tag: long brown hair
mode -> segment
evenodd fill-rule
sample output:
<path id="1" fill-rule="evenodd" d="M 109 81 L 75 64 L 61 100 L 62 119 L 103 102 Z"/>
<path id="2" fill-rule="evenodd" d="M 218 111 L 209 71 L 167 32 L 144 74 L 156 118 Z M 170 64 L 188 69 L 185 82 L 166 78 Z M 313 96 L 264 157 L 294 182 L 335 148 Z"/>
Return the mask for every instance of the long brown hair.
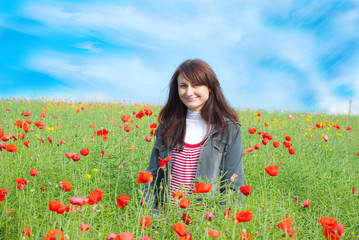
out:
<path id="1" fill-rule="evenodd" d="M 217 134 L 222 134 L 222 139 L 226 132 L 226 119 L 237 123 L 237 116 L 234 110 L 228 104 L 223 94 L 218 80 L 216 75 L 210 66 L 202 60 L 198 59 L 190 59 L 181 63 L 172 76 L 169 87 L 169 94 L 167 102 L 160 112 L 159 115 L 159 120 L 161 127 L 161 135 L 167 145 L 171 148 L 174 146 L 179 146 L 179 149 L 183 149 L 186 129 L 186 121 L 187 107 L 180 99 L 178 92 L 178 76 L 181 74 L 187 80 L 194 84 L 204 85 L 207 86 L 210 92 L 209 97 L 201 111 L 201 117 L 204 119 L 208 126 L 214 126 L 217 130 Z"/>

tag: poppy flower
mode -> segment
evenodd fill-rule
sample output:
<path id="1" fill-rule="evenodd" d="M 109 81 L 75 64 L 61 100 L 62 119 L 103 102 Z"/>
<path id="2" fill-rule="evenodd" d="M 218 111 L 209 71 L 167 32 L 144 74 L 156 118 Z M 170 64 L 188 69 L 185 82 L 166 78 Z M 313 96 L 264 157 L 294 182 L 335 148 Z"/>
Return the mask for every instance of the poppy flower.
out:
<path id="1" fill-rule="evenodd" d="M 96 135 L 99 136 L 105 135 L 109 133 L 108 132 L 106 129 L 100 129 L 102 130 L 98 130 L 97 133 L 95 130 Z"/>
<path id="2" fill-rule="evenodd" d="M 327 135 L 323 135 L 322 139 L 323 137 L 323 140 L 327 142 L 328 140 L 328 136 Z"/>
<path id="3" fill-rule="evenodd" d="M 38 170 L 36 169 L 31 169 L 30 171 L 30 175 L 33 176 L 38 176 Z"/>
<path id="4" fill-rule="evenodd" d="M 254 149 L 257 150 L 261 148 L 261 145 L 258 143 L 257 143 L 254 145 Z"/>
<path id="5" fill-rule="evenodd" d="M 206 220 L 211 221 L 213 221 L 214 216 L 212 212 L 207 212 L 206 217 L 205 215 L 206 219 Z"/>
<path id="6" fill-rule="evenodd" d="M 187 208 L 191 202 L 186 198 L 184 198 L 180 200 L 179 204 L 180 208 Z"/>
<path id="7" fill-rule="evenodd" d="M 102 200 L 103 195 L 103 191 L 100 189 L 96 189 L 90 193 L 90 197 L 88 199 L 87 204 L 92 205 Z"/>
<path id="8" fill-rule="evenodd" d="M 12 138 L 8 135 L 4 135 L 6 136 L 3 136 L 2 135 L 1 140 L 5 142 L 10 140 Z"/>
<path id="9" fill-rule="evenodd" d="M 289 136 L 287 136 L 284 138 L 288 141 L 291 141 L 293 139 Z"/>
<path id="10" fill-rule="evenodd" d="M 356 187 L 354 185 L 352 189 L 352 194 L 355 194 Z"/>
<path id="11" fill-rule="evenodd" d="M 88 198 L 80 196 L 75 196 L 77 197 L 73 197 L 69 199 L 69 201 L 70 203 L 75 205 L 82 206 L 86 204 L 88 200 Z"/>
<path id="12" fill-rule="evenodd" d="M 31 229 L 28 227 L 26 228 L 23 230 L 22 229 L 22 233 L 23 233 L 28 236 L 29 239 L 31 234 Z"/>
<path id="13" fill-rule="evenodd" d="M 323 227 L 331 229 L 335 229 L 337 227 L 338 221 L 337 219 L 331 218 L 325 216 L 321 218 L 322 219 L 318 221 Z"/>
<path id="14" fill-rule="evenodd" d="M 145 236 L 140 239 L 141 240 L 151 240 L 153 239 L 148 236 Z"/>
<path id="15" fill-rule="evenodd" d="M 348 126 L 346 130 L 349 130 L 347 131 L 352 130 L 352 127 L 350 126 Z"/>
<path id="16" fill-rule="evenodd" d="M 71 189 L 71 183 L 68 181 L 63 181 L 59 183 L 60 188 L 64 191 L 70 191 Z"/>
<path id="17" fill-rule="evenodd" d="M 189 214 L 188 215 L 185 211 L 182 216 L 182 219 L 186 225 L 190 225 L 189 224 L 192 219 Z"/>
<path id="18" fill-rule="evenodd" d="M 277 165 L 269 165 L 271 166 L 267 166 L 265 169 L 266 172 L 271 176 L 276 176 L 278 174 L 279 168 Z"/>
<path id="19" fill-rule="evenodd" d="M 29 142 L 31 141 L 28 140 L 24 142 L 24 145 L 27 147 L 29 147 Z"/>
<path id="20" fill-rule="evenodd" d="M 255 133 L 257 129 L 255 128 L 251 128 L 248 130 L 250 134 L 254 134 Z"/>
<path id="21" fill-rule="evenodd" d="M 280 146 L 280 143 L 277 141 L 273 141 L 273 145 L 276 149 L 277 148 Z"/>
<path id="22" fill-rule="evenodd" d="M 293 226 L 292 219 L 288 218 L 282 220 L 281 221 L 278 225 L 277 223 L 277 227 L 287 233 L 288 233 L 289 237 L 292 237 L 295 233 L 296 235 L 297 229 L 292 230 L 292 224 Z M 285 237 L 285 235 L 282 236 Z"/>
<path id="23" fill-rule="evenodd" d="M 151 183 L 153 181 L 153 177 L 151 172 L 141 171 L 143 172 L 139 172 L 138 174 L 137 183 L 141 184 L 142 183 Z"/>
<path id="24" fill-rule="evenodd" d="M 49 201 L 49 207 L 50 211 L 54 211 L 58 213 L 59 214 L 63 214 L 65 212 L 66 208 L 65 204 L 61 203 L 63 202 L 57 201 Z"/>
<path id="25" fill-rule="evenodd" d="M 184 193 L 180 191 L 175 191 L 177 192 L 172 193 L 172 197 L 175 198 L 177 197 L 179 199 L 183 198 L 184 194 Z"/>
<path id="26" fill-rule="evenodd" d="M 195 184 L 195 191 L 194 189 L 193 193 L 206 193 L 210 191 L 211 191 L 212 187 L 212 185 L 207 183 L 199 183 L 199 182 Z"/>
<path id="27" fill-rule="evenodd" d="M 71 204 L 67 206 L 66 205 L 65 212 L 72 212 L 76 213 L 77 209 L 78 208 L 74 205 Z"/>
<path id="28" fill-rule="evenodd" d="M 142 110 L 140 110 L 136 115 L 137 118 L 141 120 L 142 118 L 145 114 L 146 113 Z"/>
<path id="29" fill-rule="evenodd" d="M 240 240 L 244 240 L 253 239 L 252 235 L 248 233 L 240 233 L 239 236 L 240 236 Z"/>
<path id="30" fill-rule="evenodd" d="M 17 151 L 17 147 L 15 145 L 11 144 L 7 144 L 5 148 L 6 148 L 7 151 L 12 152 L 16 152 Z"/>
<path id="31" fill-rule="evenodd" d="M 117 234 L 113 233 L 111 233 L 107 235 L 106 239 L 109 240 L 114 240 L 117 236 Z"/>
<path id="32" fill-rule="evenodd" d="M 146 227 L 150 227 L 152 225 L 151 221 L 151 217 L 147 216 L 143 217 L 140 219 L 140 227 L 144 230 L 146 230 Z"/>
<path id="33" fill-rule="evenodd" d="M 26 117 L 30 116 L 32 112 L 30 111 L 25 111 L 24 110 L 23 115 Z"/>
<path id="34" fill-rule="evenodd" d="M 2 189 L 0 189 L 0 202 L 4 201 L 5 197 L 5 195 L 10 193 L 11 192 L 6 190 L 8 189 L 4 188 Z"/>
<path id="35" fill-rule="evenodd" d="M 208 235 L 209 235 L 214 238 L 219 238 L 221 234 L 219 234 L 221 233 L 213 229 L 208 229 Z"/>
<path id="36" fill-rule="evenodd" d="M 303 208 L 309 207 L 310 203 L 310 200 L 308 199 L 301 202 Z"/>
<path id="37" fill-rule="evenodd" d="M 230 214 L 231 208 L 227 208 L 225 212 L 224 213 L 224 219 L 228 219 Z"/>
<path id="38" fill-rule="evenodd" d="M 252 192 L 252 186 L 248 185 L 243 185 L 245 186 L 240 187 L 240 191 L 241 191 L 243 195 L 247 196 L 251 194 Z"/>
<path id="39" fill-rule="evenodd" d="M 115 240 L 132 240 L 134 239 L 134 235 L 133 233 L 125 232 L 123 233 L 122 233 L 116 236 Z"/>
<path id="40" fill-rule="evenodd" d="M 253 214 L 249 211 L 251 210 L 247 210 L 247 211 L 236 212 L 235 214 L 236 214 L 235 218 L 233 218 L 233 222 L 234 222 L 236 218 L 237 221 L 237 225 L 238 224 L 241 222 L 248 222 L 252 220 L 253 216 Z"/>
<path id="41" fill-rule="evenodd" d="M 83 231 L 88 231 L 90 229 L 90 225 L 88 224 L 81 224 L 80 229 L 81 233 Z"/>
<path id="42" fill-rule="evenodd" d="M 64 240 L 63 233 L 64 235 L 63 231 L 62 231 L 56 229 L 48 231 L 46 236 L 42 239 L 45 240 Z"/>
<path id="43" fill-rule="evenodd" d="M 80 154 L 76 154 L 72 156 L 73 161 L 75 161 L 75 162 L 81 159 L 81 158 Z"/>
<path id="44" fill-rule="evenodd" d="M 0 128 L 0 140 L 4 135 L 5 133 L 4 132 L 3 130 L 2 132 Z"/>
<path id="45" fill-rule="evenodd" d="M 66 157 L 69 158 L 73 158 L 71 157 L 75 156 L 76 153 L 70 152 L 72 153 L 65 153 Z"/>
<path id="46" fill-rule="evenodd" d="M 125 115 L 124 114 L 121 118 L 121 120 L 125 123 L 129 120 L 129 116 Z"/>
<path id="47" fill-rule="evenodd" d="M 126 132 L 130 132 L 131 130 L 131 129 L 128 124 L 124 127 L 124 129 Z"/>
<path id="48" fill-rule="evenodd" d="M 189 234 L 188 230 L 187 230 L 185 225 L 181 222 L 176 223 L 175 225 L 173 225 L 172 229 L 177 233 L 178 237 L 188 236 L 187 235 Z"/>
<path id="49" fill-rule="evenodd" d="M 157 130 L 158 129 L 153 129 L 150 131 L 150 135 L 153 136 L 156 134 Z"/>
<path id="50" fill-rule="evenodd" d="M 294 153 L 295 155 L 296 149 L 294 149 L 288 148 L 289 154 L 293 155 Z"/>
<path id="51" fill-rule="evenodd" d="M 150 126 L 151 129 L 153 129 L 157 128 L 158 124 L 157 126 L 157 123 L 152 123 Z"/>
<path id="52" fill-rule="evenodd" d="M 82 149 L 80 152 L 80 154 L 84 156 L 88 155 L 90 150 L 88 149 L 90 148 L 85 148 L 87 149 Z"/>
<path id="53" fill-rule="evenodd" d="M 165 170 L 166 170 L 166 164 L 168 164 L 168 163 L 171 159 L 173 157 L 169 156 L 167 157 L 164 159 L 163 159 L 159 157 L 158 156 L 159 162 L 159 166 Z"/>
<path id="54" fill-rule="evenodd" d="M 25 188 L 24 187 L 27 185 L 27 181 L 23 178 L 18 178 L 20 179 L 15 179 L 15 181 L 18 185 L 17 184 L 17 188 L 21 190 Z"/>
<path id="55" fill-rule="evenodd" d="M 247 152 L 251 152 L 255 149 L 252 147 L 250 147 L 246 149 Z"/>
<path id="56" fill-rule="evenodd" d="M 127 204 L 128 206 L 128 200 L 129 202 L 130 198 L 128 195 L 122 195 L 118 197 L 117 200 L 117 206 L 121 208 L 122 210 Z"/>
<path id="57" fill-rule="evenodd" d="M 145 115 L 147 116 L 151 116 L 152 115 L 152 111 L 148 109 L 144 109 Z"/>
<path id="58" fill-rule="evenodd" d="M 283 145 L 287 148 L 289 149 L 292 145 L 292 143 L 287 141 L 283 142 Z"/>
<path id="59" fill-rule="evenodd" d="M 262 140 L 262 144 L 266 146 L 268 144 L 268 140 L 269 139 L 265 138 Z"/>
<path id="60" fill-rule="evenodd" d="M 144 140 L 143 138 L 143 141 L 151 142 L 151 138 L 152 137 L 146 136 Z"/>

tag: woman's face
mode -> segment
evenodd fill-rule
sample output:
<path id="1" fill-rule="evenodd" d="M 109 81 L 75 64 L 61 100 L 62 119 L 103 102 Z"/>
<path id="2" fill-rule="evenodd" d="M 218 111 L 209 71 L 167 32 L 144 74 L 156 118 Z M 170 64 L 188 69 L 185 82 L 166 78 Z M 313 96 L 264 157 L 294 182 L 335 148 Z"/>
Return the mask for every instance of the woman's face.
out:
<path id="1" fill-rule="evenodd" d="M 203 85 L 193 84 L 187 80 L 180 74 L 178 77 L 178 93 L 181 101 L 186 105 L 189 110 L 200 112 L 209 97 L 209 90 L 207 86 Z"/>

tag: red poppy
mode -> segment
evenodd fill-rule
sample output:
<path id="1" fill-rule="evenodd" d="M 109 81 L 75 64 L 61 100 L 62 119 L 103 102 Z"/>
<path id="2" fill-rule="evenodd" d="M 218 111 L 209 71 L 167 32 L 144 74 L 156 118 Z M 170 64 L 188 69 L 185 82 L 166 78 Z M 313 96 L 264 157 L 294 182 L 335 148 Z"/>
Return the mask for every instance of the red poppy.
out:
<path id="1" fill-rule="evenodd" d="M 25 117 L 29 116 L 33 113 L 30 111 L 24 111 L 23 114 Z"/>
<path id="2" fill-rule="evenodd" d="M 44 237 L 43 240 L 64 240 L 63 233 L 64 235 L 63 231 L 62 231 L 55 229 L 53 230 L 51 230 L 47 232 L 47 236 Z"/>
<path id="3" fill-rule="evenodd" d="M 146 227 L 150 227 L 152 225 L 151 221 L 151 217 L 147 216 L 143 217 L 140 219 L 140 227 L 145 230 L 146 230 Z"/>
<path id="4" fill-rule="evenodd" d="M 144 140 L 143 138 L 144 141 L 151 142 L 151 137 L 147 136 L 146 136 Z"/>
<path id="5" fill-rule="evenodd" d="M 153 136 L 156 134 L 157 129 L 153 129 L 150 131 L 150 135 Z"/>
<path id="6" fill-rule="evenodd" d="M 172 193 L 172 197 L 175 198 L 177 197 L 179 199 L 183 198 L 184 194 L 184 193 L 180 191 L 175 191 L 177 192 Z"/>
<path id="7" fill-rule="evenodd" d="M 30 119 L 26 119 L 26 123 L 28 124 L 32 124 L 32 120 Z"/>
<path id="8" fill-rule="evenodd" d="M 199 182 L 195 184 L 195 191 L 194 189 L 193 193 L 206 193 L 210 191 L 211 191 L 212 187 L 212 185 L 207 183 L 199 183 Z"/>
<path id="9" fill-rule="evenodd" d="M 141 184 L 142 183 L 151 183 L 153 181 L 153 177 L 151 172 L 141 171 L 143 172 L 139 172 L 138 174 L 137 183 Z"/>
<path id="10" fill-rule="evenodd" d="M 221 233 L 213 229 L 209 229 L 208 232 L 209 235 L 214 238 L 219 238 L 221 234 L 219 234 Z"/>
<path id="11" fill-rule="evenodd" d="M 5 197 L 5 195 L 11 193 L 9 190 L 8 192 L 6 188 L 2 188 L 4 189 L 0 189 L 0 202 L 4 201 Z"/>
<path id="12" fill-rule="evenodd" d="M 248 211 L 235 212 L 236 216 L 237 217 L 233 218 L 233 222 L 234 222 L 236 218 L 237 221 L 237 225 L 238 224 L 241 222 L 248 222 L 252 220 L 253 216 L 253 214 L 249 211 L 251 210 L 246 210 Z"/>
<path id="13" fill-rule="evenodd" d="M 189 233 L 185 226 L 182 222 L 179 222 L 175 224 L 172 228 L 177 234 L 180 237 L 187 236 Z"/>
<path id="14" fill-rule="evenodd" d="M 294 149 L 288 148 L 289 154 L 293 155 L 294 153 L 295 155 L 296 149 Z"/>
<path id="15" fill-rule="evenodd" d="M 253 239 L 252 235 L 248 233 L 240 233 L 239 236 L 240 236 L 240 240 L 244 240 Z"/>
<path id="16" fill-rule="evenodd" d="M 3 136 L 2 135 L 1 140 L 5 142 L 10 140 L 12 138 L 8 135 L 4 135 L 6 136 Z"/>
<path id="17" fill-rule="evenodd" d="M 292 143 L 287 141 L 283 142 L 283 145 L 287 148 L 289 149 L 292 145 Z"/>
<path id="18" fill-rule="evenodd" d="M 354 185 L 352 189 L 352 194 L 355 194 L 356 187 Z"/>
<path id="19" fill-rule="evenodd" d="M 88 198 L 80 196 L 75 196 L 77 197 L 73 197 L 69 199 L 69 201 L 70 203 L 75 205 L 82 206 L 86 204 L 88 200 Z"/>
<path id="20" fill-rule="evenodd" d="M 72 156 L 73 161 L 75 161 L 75 162 L 81 159 L 81 158 L 80 154 L 74 154 L 76 155 Z"/>
<path id="21" fill-rule="evenodd" d="M 126 125 L 124 128 L 124 129 L 126 132 L 130 132 L 131 131 L 131 127 L 130 129 L 129 125 Z"/>
<path id="22" fill-rule="evenodd" d="M 88 231 L 90 229 L 90 225 L 88 224 L 81 224 L 80 229 L 80 231 Z"/>
<path id="23" fill-rule="evenodd" d="M 262 140 L 262 144 L 266 146 L 268 144 L 268 140 L 269 139 L 265 138 Z"/>
<path id="24" fill-rule="evenodd" d="M 117 200 L 117 206 L 121 208 L 122 210 L 127 204 L 128 206 L 128 200 L 129 202 L 130 198 L 128 195 L 122 195 L 118 197 Z"/>
<path id="25" fill-rule="evenodd" d="M 151 129 L 153 129 L 157 128 L 158 124 L 157 126 L 157 123 L 152 123 L 150 126 Z"/>
<path id="26" fill-rule="evenodd" d="M 97 133 L 95 130 L 96 135 L 99 136 L 105 135 L 109 133 L 108 132 L 106 129 L 100 129 L 102 130 L 98 130 Z"/>
<path id="27" fill-rule="evenodd" d="M 224 213 L 224 219 L 228 219 L 230 214 L 231 208 L 227 208 L 225 212 Z"/>
<path id="28" fill-rule="evenodd" d="M 23 178 L 18 178 L 20 179 L 15 179 L 15 181 L 18 185 L 17 184 L 17 188 L 21 190 L 25 188 L 24 187 L 27 185 L 27 181 Z"/>
<path id="29" fill-rule="evenodd" d="M 261 148 L 261 145 L 258 143 L 257 143 L 254 145 L 254 149 L 257 150 Z"/>
<path id="30" fill-rule="evenodd" d="M 279 168 L 277 165 L 269 165 L 271 166 L 267 166 L 265 169 L 266 172 L 271 176 L 276 176 L 278 174 Z"/>
<path id="31" fill-rule="evenodd" d="M 23 230 L 22 229 L 22 233 L 23 233 L 28 236 L 29 239 L 31 234 L 31 229 L 28 227 L 26 228 Z"/>
<path id="32" fill-rule="evenodd" d="M 171 159 L 173 157 L 169 156 L 167 157 L 163 160 L 162 158 L 158 157 L 159 161 L 159 166 L 165 170 L 166 170 L 166 164 L 168 164 L 168 163 Z"/>
<path id="33" fill-rule="evenodd" d="M 255 128 L 251 128 L 248 130 L 250 134 L 254 134 L 255 133 L 257 129 Z"/>
<path id="34" fill-rule="evenodd" d="M 61 203 L 63 202 L 57 201 L 49 201 L 49 207 L 50 211 L 54 211 L 58 213 L 59 214 L 63 214 L 65 212 L 66 208 L 65 204 Z"/>
<path id="35" fill-rule="evenodd" d="M 148 236 L 145 236 L 140 239 L 141 240 L 151 240 L 153 239 Z"/>
<path id="36" fill-rule="evenodd" d="M 125 115 L 124 114 L 121 118 L 121 120 L 125 123 L 129 120 L 129 116 Z"/>
<path id="37" fill-rule="evenodd" d="M 276 149 L 277 148 L 280 146 L 280 143 L 277 141 L 273 141 L 273 145 Z"/>
<path id="38" fill-rule="evenodd" d="M 85 148 L 87 149 L 82 149 L 80 152 L 80 154 L 84 156 L 88 155 L 90 150 L 88 149 L 90 148 Z"/>
<path id="39" fill-rule="evenodd" d="M 123 233 L 122 233 L 116 236 L 115 240 L 132 240 L 134 239 L 134 235 L 133 233 L 125 232 Z"/>
<path id="40" fill-rule="evenodd" d="M 289 136 L 287 136 L 284 138 L 288 141 L 291 141 L 293 139 Z"/>
<path id="41" fill-rule="evenodd" d="M 11 144 L 7 144 L 5 148 L 6 148 L 7 151 L 12 152 L 16 152 L 17 151 L 17 147 L 15 145 Z"/>
<path id="42" fill-rule="evenodd" d="M 63 181 L 59 183 L 60 188 L 64 191 L 70 191 L 71 189 L 71 183 L 68 181 Z"/>
<path id="43" fill-rule="evenodd" d="M 28 140 L 24 142 L 24 145 L 27 147 L 29 147 L 29 140 Z"/>
<path id="44" fill-rule="evenodd" d="M 292 219 L 287 218 L 282 220 L 281 221 L 278 225 L 277 223 L 277 227 L 284 231 L 284 232 L 288 233 L 289 237 L 292 237 L 295 233 L 296 235 L 297 229 L 292 230 L 292 224 L 293 226 Z M 282 236 L 285 237 L 285 235 Z"/>
<path id="45" fill-rule="evenodd" d="M 192 219 L 189 214 L 188 215 L 185 211 L 182 216 L 182 219 L 186 225 L 189 225 L 191 220 L 192 220 Z"/>
<path id="46" fill-rule="evenodd" d="M 213 221 L 214 216 L 212 212 L 207 212 L 206 217 L 205 215 L 206 219 L 206 220 L 211 221 Z"/>
<path id="47" fill-rule="evenodd" d="M 30 175 L 33 176 L 38 176 L 38 170 L 36 169 L 31 169 L 30 171 Z"/>
<path id="48" fill-rule="evenodd" d="M 331 229 L 335 229 L 337 227 L 338 221 L 337 219 L 331 218 L 325 216 L 321 218 L 322 219 L 318 221 L 323 227 Z"/>
<path id="49" fill-rule="evenodd" d="M 136 115 L 137 118 L 141 120 L 141 119 L 145 114 L 146 113 L 142 110 L 140 110 Z"/>
<path id="50" fill-rule="evenodd" d="M 74 205 L 71 204 L 67 206 L 66 207 L 65 211 L 68 212 L 72 212 L 76 213 L 77 209 L 78 208 Z"/>
<path id="51" fill-rule="evenodd" d="M 251 194 L 252 192 L 252 186 L 248 185 L 243 185 L 245 186 L 240 187 L 240 191 L 241 191 L 243 195 L 247 196 Z"/>
<path id="52" fill-rule="evenodd" d="M 147 116 L 151 116 L 152 115 L 152 111 L 148 109 L 144 109 L 145 115 Z"/>
<path id="53" fill-rule="evenodd" d="M 327 142 L 328 140 L 328 136 L 327 135 L 323 135 L 322 139 L 323 137 L 323 140 Z"/>
<path id="54" fill-rule="evenodd" d="M 310 203 L 310 200 L 308 199 L 301 202 L 303 208 L 309 207 Z"/>
<path id="55" fill-rule="evenodd" d="M 87 199 L 89 199 L 87 203 L 87 204 L 92 205 L 102 200 L 103 195 L 103 191 L 100 189 L 96 189 L 90 193 L 90 197 Z"/>
<path id="56" fill-rule="evenodd" d="M 352 130 L 352 127 L 350 126 L 348 126 L 346 130 L 349 130 L 347 131 Z"/>
<path id="57" fill-rule="evenodd" d="M 77 154 L 72 152 L 70 153 L 65 153 L 65 154 L 67 158 L 71 158 L 75 156 Z"/>
<path id="58" fill-rule="evenodd" d="M 180 208 L 187 208 L 191 202 L 186 198 L 184 198 L 180 200 L 179 204 Z"/>

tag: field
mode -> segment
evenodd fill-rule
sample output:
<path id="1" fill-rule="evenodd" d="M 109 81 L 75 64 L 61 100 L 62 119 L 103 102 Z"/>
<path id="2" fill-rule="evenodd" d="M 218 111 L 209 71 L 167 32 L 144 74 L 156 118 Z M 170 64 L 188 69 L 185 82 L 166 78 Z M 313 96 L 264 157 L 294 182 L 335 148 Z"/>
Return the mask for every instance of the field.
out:
<path id="1" fill-rule="evenodd" d="M 143 204 L 143 183 L 138 183 L 139 172 L 146 170 L 155 138 L 154 133 L 160 107 L 141 104 L 128 104 L 123 101 L 110 103 L 100 102 L 57 101 L 48 99 L 37 100 L 15 99 L 1 99 L 0 107 L 0 239 L 35 239 L 134 239 L 159 239 L 213 239 L 218 231 L 221 239 L 288 239 L 359 239 L 359 192 L 354 189 L 359 186 L 359 117 L 305 113 L 271 112 L 250 109 L 238 111 L 243 140 L 243 164 L 247 196 L 234 191 L 222 196 L 205 193 L 193 194 L 187 197 L 191 203 L 187 208 L 181 208 L 176 204 L 167 204 L 155 214 L 147 204 Z M 267 166 L 278 166 L 278 175 L 266 173 Z M 228 205 L 219 205 L 219 196 L 228 199 Z M 235 203 L 239 194 L 243 204 Z M 204 199 L 200 202 L 195 202 L 199 195 Z"/>

